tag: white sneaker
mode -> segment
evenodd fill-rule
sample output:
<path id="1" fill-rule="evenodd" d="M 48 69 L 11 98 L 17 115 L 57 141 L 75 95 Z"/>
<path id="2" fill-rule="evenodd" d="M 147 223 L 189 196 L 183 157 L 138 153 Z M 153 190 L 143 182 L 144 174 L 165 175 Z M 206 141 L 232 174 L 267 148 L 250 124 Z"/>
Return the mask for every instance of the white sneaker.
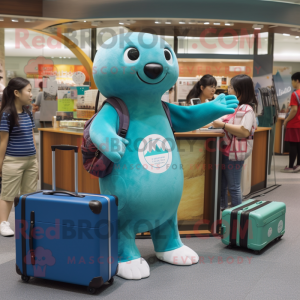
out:
<path id="1" fill-rule="evenodd" d="M 3 221 L 0 225 L 0 231 L 1 235 L 6 237 L 9 236 L 14 236 L 14 232 L 10 227 L 10 223 L 6 221 Z"/>

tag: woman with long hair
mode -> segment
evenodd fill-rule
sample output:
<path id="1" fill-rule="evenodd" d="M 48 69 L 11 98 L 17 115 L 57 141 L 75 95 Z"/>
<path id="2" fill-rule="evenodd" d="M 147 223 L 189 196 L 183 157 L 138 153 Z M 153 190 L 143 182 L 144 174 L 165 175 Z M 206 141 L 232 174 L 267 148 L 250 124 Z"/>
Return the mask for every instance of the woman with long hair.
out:
<path id="1" fill-rule="evenodd" d="M 13 236 L 14 233 L 10 226 L 8 219 L 14 199 L 19 194 L 23 194 L 35 192 L 37 188 L 38 172 L 38 164 L 36 152 L 36 146 L 33 129 L 35 127 L 31 112 L 25 107 L 31 104 L 32 96 L 32 88 L 30 82 L 23 78 L 18 77 L 10 80 L 7 87 L 4 89 L 0 114 L 0 174 L 2 177 L 2 186 L 0 202 L 0 234 L 3 236 Z"/>
<path id="2" fill-rule="evenodd" d="M 201 101 L 201 103 L 208 102 L 205 100 L 212 100 L 214 99 L 214 95 L 216 91 L 217 82 L 215 78 L 211 75 L 207 74 L 203 76 L 202 76 L 200 80 L 196 83 L 187 96 L 186 101 L 187 99 L 187 104 L 191 104 L 191 99 L 195 98 L 199 98 Z"/>
<path id="3" fill-rule="evenodd" d="M 249 76 L 242 74 L 232 78 L 227 92 L 231 95 L 235 95 L 239 101 L 239 105 L 236 109 L 234 114 L 223 117 L 217 120 L 212 123 L 213 127 L 218 128 L 223 128 L 225 132 L 225 136 L 224 140 L 225 146 L 223 149 L 222 162 L 221 204 L 222 211 L 228 207 L 227 190 L 229 190 L 231 198 L 231 206 L 233 207 L 242 203 L 241 178 L 244 161 L 251 153 L 253 146 L 253 141 L 254 133 L 257 127 L 256 118 L 253 108 L 257 103 L 255 95 L 253 81 Z M 233 142 L 237 142 L 241 144 L 239 151 L 245 153 L 237 153 L 235 147 L 231 147 Z"/>

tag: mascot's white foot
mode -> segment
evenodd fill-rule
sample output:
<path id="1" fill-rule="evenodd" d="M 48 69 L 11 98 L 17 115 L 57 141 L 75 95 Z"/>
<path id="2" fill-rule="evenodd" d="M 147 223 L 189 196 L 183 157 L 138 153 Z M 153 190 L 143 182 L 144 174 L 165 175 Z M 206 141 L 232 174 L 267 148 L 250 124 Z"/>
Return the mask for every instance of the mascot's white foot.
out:
<path id="1" fill-rule="evenodd" d="M 190 248 L 184 245 L 183 246 L 174 250 L 169 251 L 165 252 L 156 252 L 156 254 L 157 258 L 168 263 L 176 265 L 190 265 L 198 263 L 199 259 L 199 257 L 197 253 Z"/>
<path id="2" fill-rule="evenodd" d="M 151 276 L 150 275 L 150 268 L 148 264 L 144 258 L 140 258 L 126 262 L 122 262 L 118 264 L 118 271 L 117 276 L 118 276 L 125 279 L 132 280 L 137 280 Z"/>

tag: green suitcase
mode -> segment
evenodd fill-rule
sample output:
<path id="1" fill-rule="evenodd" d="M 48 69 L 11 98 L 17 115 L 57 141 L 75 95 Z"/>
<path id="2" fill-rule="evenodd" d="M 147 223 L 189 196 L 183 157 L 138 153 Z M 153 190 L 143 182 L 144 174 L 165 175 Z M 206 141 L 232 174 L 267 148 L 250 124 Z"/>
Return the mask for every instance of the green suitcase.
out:
<path id="1" fill-rule="evenodd" d="M 274 240 L 279 240 L 285 232 L 285 220 L 286 206 L 283 202 L 263 201 L 251 199 L 246 201 L 239 205 L 229 209 L 224 210 L 222 213 L 222 222 L 221 231 L 222 241 L 225 245 L 238 246 L 254 250 L 256 254 L 267 245 Z"/>

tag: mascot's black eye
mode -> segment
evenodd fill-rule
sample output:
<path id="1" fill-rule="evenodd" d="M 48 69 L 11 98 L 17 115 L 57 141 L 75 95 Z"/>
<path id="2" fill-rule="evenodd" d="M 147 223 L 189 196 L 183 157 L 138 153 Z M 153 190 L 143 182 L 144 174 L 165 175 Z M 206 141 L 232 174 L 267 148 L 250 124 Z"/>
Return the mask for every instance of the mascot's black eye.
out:
<path id="1" fill-rule="evenodd" d="M 172 57 L 172 56 L 171 52 L 167 49 L 164 49 L 164 54 L 167 61 L 170 61 Z"/>
<path id="2" fill-rule="evenodd" d="M 131 48 L 128 52 L 128 58 L 131 60 L 137 60 L 139 57 L 139 51 L 135 48 Z"/>
<path id="3" fill-rule="evenodd" d="M 124 55 L 124 59 L 126 63 L 133 63 L 139 58 L 140 54 L 138 50 L 139 49 L 133 48 L 129 48 L 125 51 Z"/>

